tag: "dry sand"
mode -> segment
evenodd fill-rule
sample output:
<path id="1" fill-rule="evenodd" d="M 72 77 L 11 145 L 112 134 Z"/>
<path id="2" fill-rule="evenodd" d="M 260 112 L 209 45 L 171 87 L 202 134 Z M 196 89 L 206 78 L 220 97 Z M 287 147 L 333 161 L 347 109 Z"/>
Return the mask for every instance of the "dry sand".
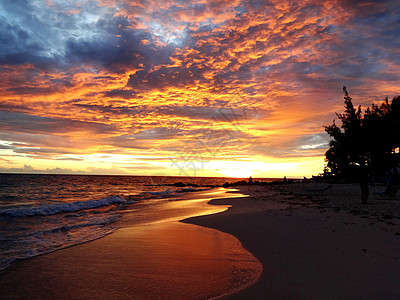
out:
<path id="1" fill-rule="evenodd" d="M 334 185 L 326 191 L 321 192 L 328 185 L 304 183 L 271 186 L 247 186 L 239 187 L 240 193 L 247 194 L 249 198 L 225 199 L 218 199 L 210 202 L 215 205 L 233 205 L 229 210 L 214 216 L 206 216 L 191 218 L 188 222 L 217 229 L 235 235 L 243 244 L 262 264 L 264 268 L 260 279 L 252 286 L 226 298 L 229 299 L 400 299 L 400 251 L 399 198 L 386 198 L 372 193 L 369 205 L 360 204 L 359 185 Z"/>

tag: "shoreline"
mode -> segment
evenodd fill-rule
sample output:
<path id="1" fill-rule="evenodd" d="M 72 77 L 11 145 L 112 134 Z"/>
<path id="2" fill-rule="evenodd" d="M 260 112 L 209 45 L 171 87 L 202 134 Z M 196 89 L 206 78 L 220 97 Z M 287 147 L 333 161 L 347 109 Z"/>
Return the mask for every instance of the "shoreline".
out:
<path id="1" fill-rule="evenodd" d="M 86 299 L 90 298 L 103 299 L 204 299 L 219 298 L 223 295 L 229 294 L 256 281 L 261 272 L 262 266 L 250 253 L 243 248 L 239 240 L 231 235 L 212 229 L 178 222 L 188 217 L 197 215 L 212 214 L 225 210 L 229 206 L 217 207 L 207 204 L 210 199 L 222 196 L 237 196 L 225 192 L 225 188 L 189 193 L 179 198 L 154 205 L 130 206 L 124 210 L 122 219 L 118 223 L 119 229 L 109 235 L 99 239 L 72 247 L 59 250 L 48 254 L 17 262 L 0 273 L 0 299 Z"/>
<path id="2" fill-rule="evenodd" d="M 399 201 L 371 197 L 369 206 L 360 204 L 358 185 L 335 185 L 326 193 L 320 193 L 321 187 L 317 184 L 290 184 L 265 186 L 248 185 L 235 187 L 239 193 L 248 194 L 247 198 L 214 199 L 209 203 L 215 205 L 232 205 L 230 209 L 217 215 L 194 217 L 183 221 L 189 223 L 216 229 L 236 236 L 247 250 L 255 256 L 263 265 L 263 271 L 259 280 L 254 285 L 224 298 L 232 299 L 400 299 L 400 240 L 398 211 Z"/>

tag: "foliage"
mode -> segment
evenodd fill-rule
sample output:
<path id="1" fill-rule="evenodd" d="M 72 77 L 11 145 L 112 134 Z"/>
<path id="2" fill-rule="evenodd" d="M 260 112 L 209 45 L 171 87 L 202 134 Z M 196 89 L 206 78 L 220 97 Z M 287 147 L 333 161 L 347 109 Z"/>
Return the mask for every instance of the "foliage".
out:
<path id="1" fill-rule="evenodd" d="M 355 108 L 345 86 L 343 86 L 345 109 L 343 114 L 336 114 L 341 123 L 340 127 L 337 126 L 334 119 L 332 125 L 325 126 L 325 130 L 332 138 L 329 145 L 329 149 L 325 152 L 326 158 L 325 174 L 329 174 L 339 178 L 354 178 L 361 169 L 368 167 L 369 170 L 377 174 L 383 174 L 395 165 L 399 163 L 399 154 L 394 152 L 400 145 L 400 96 L 394 98 L 390 104 L 387 98 L 380 106 L 374 104 L 366 109 L 363 115 L 361 107 Z"/>

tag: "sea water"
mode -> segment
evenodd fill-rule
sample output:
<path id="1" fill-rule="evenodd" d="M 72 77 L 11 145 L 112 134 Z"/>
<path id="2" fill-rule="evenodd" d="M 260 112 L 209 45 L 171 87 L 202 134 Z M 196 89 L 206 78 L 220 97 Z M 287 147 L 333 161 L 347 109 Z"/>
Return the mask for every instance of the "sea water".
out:
<path id="1" fill-rule="evenodd" d="M 116 223 L 121 217 L 121 211 L 129 205 L 144 201 L 153 202 L 165 201 L 187 192 L 209 189 L 236 180 L 232 178 L 171 177 L 157 176 L 113 176 L 79 175 L 0 174 L 0 271 L 16 260 L 28 258 L 86 242 L 105 236 L 116 230 Z"/>

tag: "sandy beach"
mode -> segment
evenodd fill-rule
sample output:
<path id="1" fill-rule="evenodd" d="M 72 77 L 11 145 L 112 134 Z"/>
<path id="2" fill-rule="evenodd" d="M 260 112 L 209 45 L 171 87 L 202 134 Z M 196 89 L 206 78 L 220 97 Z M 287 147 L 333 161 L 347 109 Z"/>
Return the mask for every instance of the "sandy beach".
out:
<path id="1" fill-rule="evenodd" d="M 243 244 L 263 265 L 263 271 L 260 279 L 252 286 L 226 298 L 229 299 L 400 299 L 400 245 L 399 198 L 387 198 L 380 195 L 372 194 L 368 205 L 361 204 L 358 184 L 335 185 L 322 192 L 329 185 L 325 184 L 297 184 L 268 186 L 248 186 L 238 187 L 239 193 L 248 194 L 248 198 L 216 200 L 210 202 L 215 205 L 233 205 L 229 210 L 216 216 L 207 216 L 192 218 L 188 222 L 217 229 L 235 235 Z"/>
<path id="2" fill-rule="evenodd" d="M 360 203 L 358 185 L 333 185 L 327 189 L 327 185 L 297 183 L 284 185 L 255 185 L 238 187 L 225 194 L 223 189 L 194 193 L 184 201 L 171 201 L 163 206 L 152 205 L 140 209 L 141 214 L 130 213 L 129 209 L 136 210 L 137 206 L 128 208 L 120 223 L 120 229 L 105 238 L 17 263 L 0 274 L 0 299 L 208 299 L 218 297 L 229 299 L 400 299 L 400 242 L 399 199 L 372 194 L 368 206 Z M 208 203 L 211 198 L 218 198 Z"/>

